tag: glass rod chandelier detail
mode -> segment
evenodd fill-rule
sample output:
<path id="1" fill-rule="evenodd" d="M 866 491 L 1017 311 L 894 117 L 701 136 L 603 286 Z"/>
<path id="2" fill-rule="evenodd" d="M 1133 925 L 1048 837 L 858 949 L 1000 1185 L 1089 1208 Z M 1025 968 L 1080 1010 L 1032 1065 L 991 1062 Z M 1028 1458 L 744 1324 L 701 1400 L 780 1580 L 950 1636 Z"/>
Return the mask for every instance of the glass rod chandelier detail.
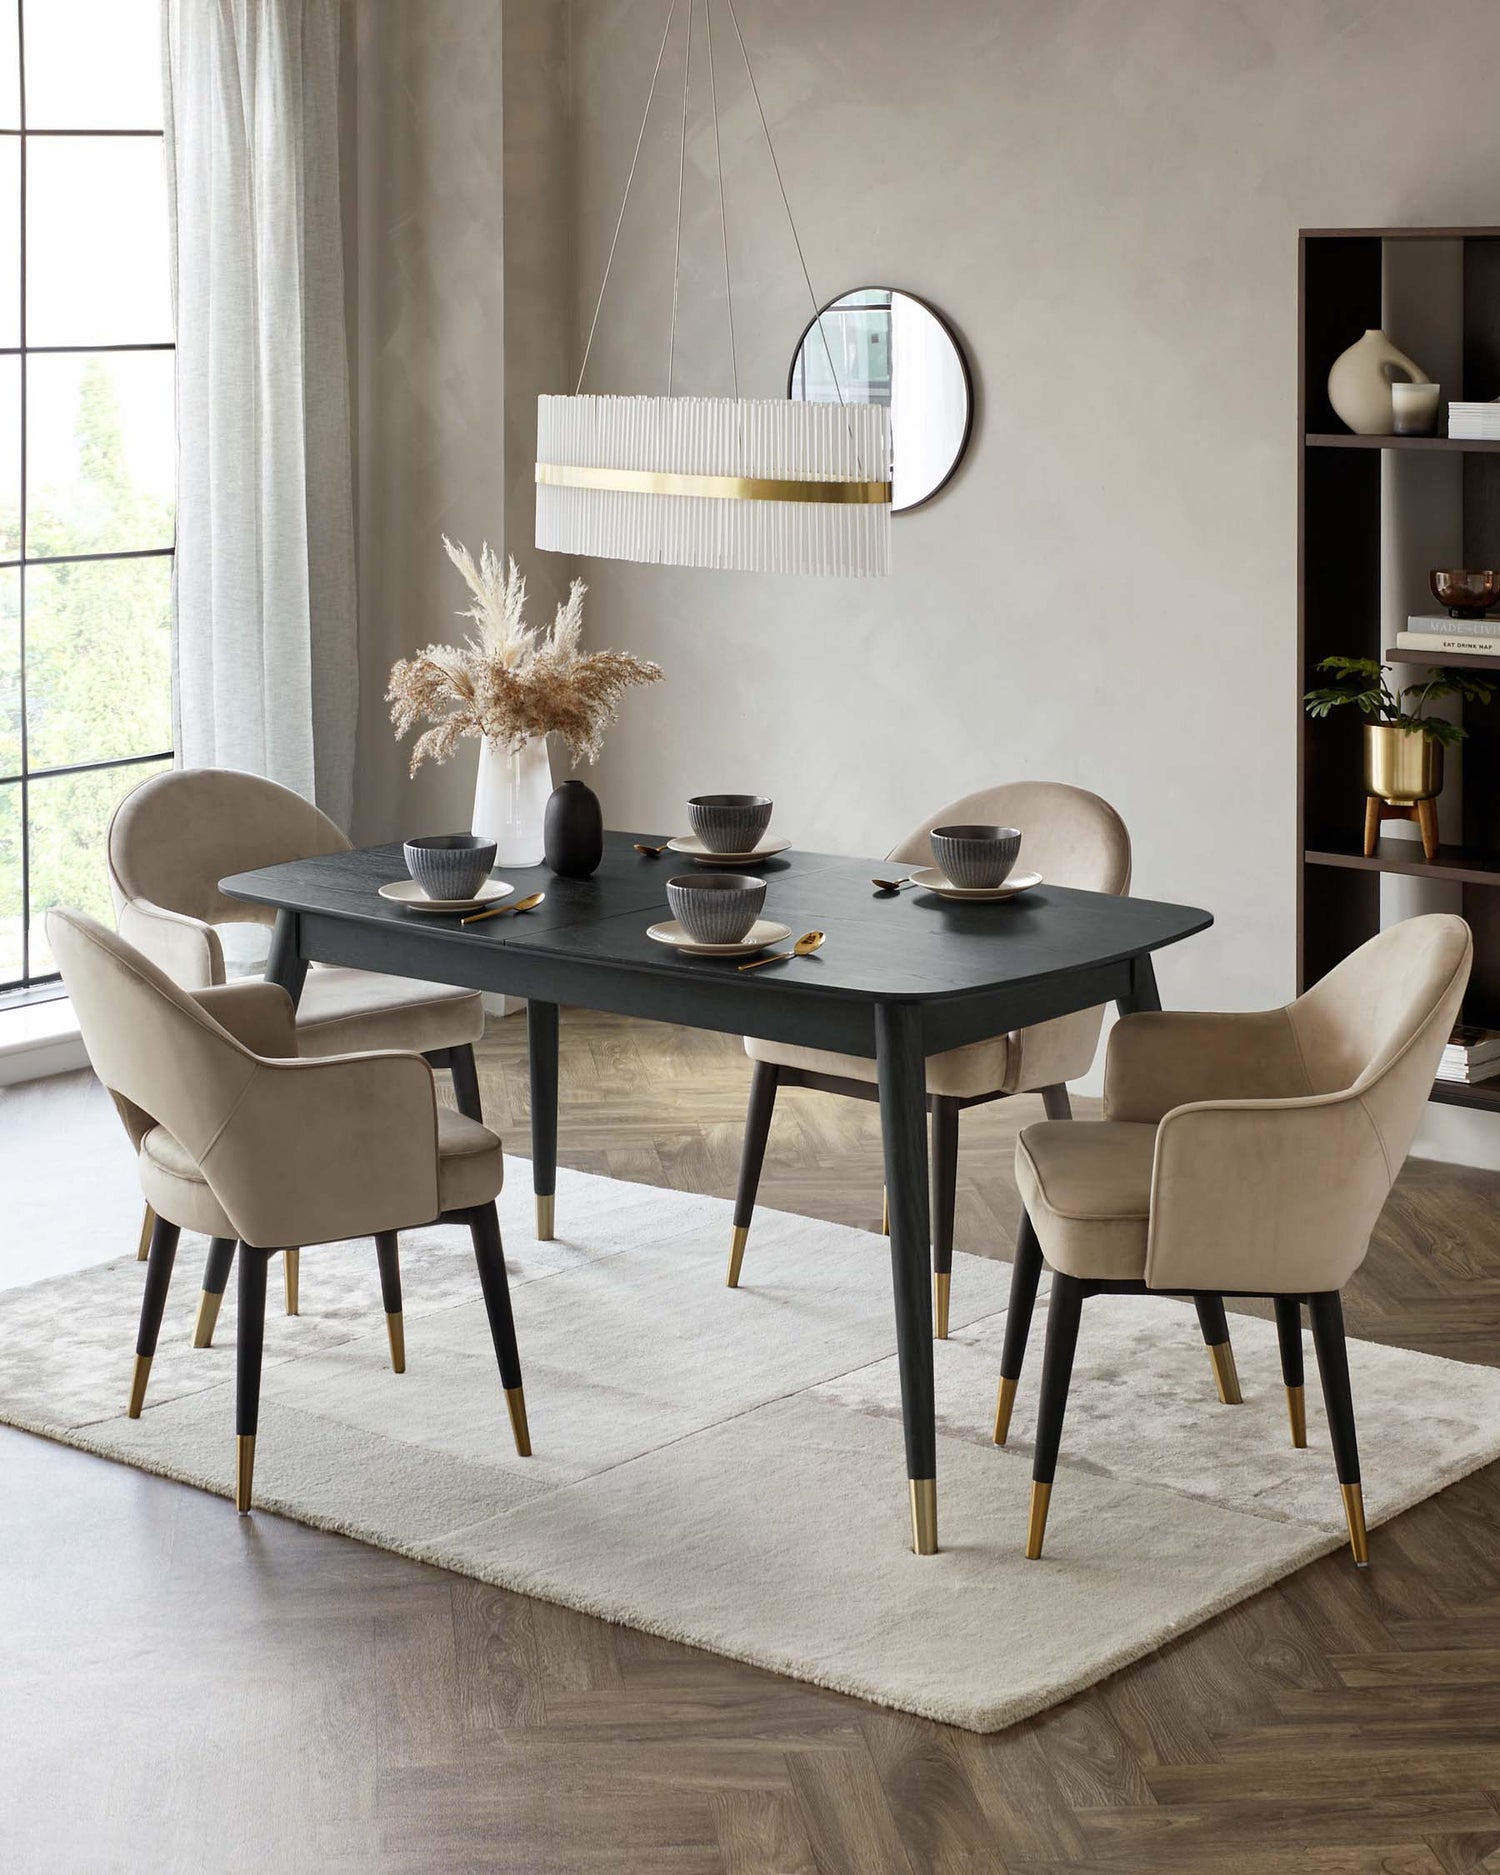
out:
<path id="1" fill-rule="evenodd" d="M 688 104 L 696 0 L 688 0 L 672 317 L 669 335 L 666 396 L 583 395 L 582 385 L 666 49 L 681 0 L 671 2 L 574 394 L 539 397 L 536 465 L 536 546 L 546 550 L 683 567 L 850 576 L 890 572 L 891 438 L 889 409 L 873 404 L 846 405 L 831 351 L 827 358 L 840 401 L 836 404 L 739 397 L 722 166 L 717 163 L 724 278 L 735 395 L 729 398 L 672 395 Z M 813 309 L 819 312 L 732 0 L 723 0 L 735 32 Z M 713 59 L 712 0 L 703 0 L 716 155 L 719 145 L 716 73 Z"/>

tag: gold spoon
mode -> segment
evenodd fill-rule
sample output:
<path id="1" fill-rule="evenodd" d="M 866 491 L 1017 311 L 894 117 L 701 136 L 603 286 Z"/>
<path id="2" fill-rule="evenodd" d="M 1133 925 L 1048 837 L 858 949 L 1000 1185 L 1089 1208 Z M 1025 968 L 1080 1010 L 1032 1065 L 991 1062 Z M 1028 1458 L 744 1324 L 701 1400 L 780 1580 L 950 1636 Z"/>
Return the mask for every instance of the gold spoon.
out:
<path id="1" fill-rule="evenodd" d="M 777 953 L 736 967 L 742 972 L 757 969 L 765 965 L 810 955 L 821 947 L 825 941 L 825 934 L 816 930 L 805 933 L 798 938 L 790 951 Z"/>
<path id="2" fill-rule="evenodd" d="M 668 850 L 669 842 L 658 845 L 636 843 L 633 850 L 646 857 L 655 858 L 659 857 Z"/>
<path id="3" fill-rule="evenodd" d="M 511 903 L 505 904 L 462 917 L 460 923 L 465 926 L 506 913 L 523 913 L 544 902 L 545 892 L 538 892 Z"/>
<path id="4" fill-rule="evenodd" d="M 915 883 L 913 876 L 905 876 L 897 879 L 873 878 L 871 883 L 883 892 L 890 894 L 898 893 L 902 889 Z"/>

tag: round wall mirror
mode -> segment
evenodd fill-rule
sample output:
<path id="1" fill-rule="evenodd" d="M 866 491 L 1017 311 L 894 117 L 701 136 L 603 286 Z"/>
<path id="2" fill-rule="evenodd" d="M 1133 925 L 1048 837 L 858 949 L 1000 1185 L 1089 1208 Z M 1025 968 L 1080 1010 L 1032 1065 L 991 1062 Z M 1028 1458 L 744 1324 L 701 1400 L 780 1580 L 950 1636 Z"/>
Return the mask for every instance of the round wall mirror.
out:
<path id="1" fill-rule="evenodd" d="M 936 494 L 952 476 L 968 445 L 974 400 L 967 362 L 954 333 L 932 307 L 906 292 L 883 288 L 860 288 L 843 295 L 824 308 L 801 336 L 791 367 L 787 396 L 796 401 L 882 403 L 891 408 L 893 513 L 913 509 Z"/>

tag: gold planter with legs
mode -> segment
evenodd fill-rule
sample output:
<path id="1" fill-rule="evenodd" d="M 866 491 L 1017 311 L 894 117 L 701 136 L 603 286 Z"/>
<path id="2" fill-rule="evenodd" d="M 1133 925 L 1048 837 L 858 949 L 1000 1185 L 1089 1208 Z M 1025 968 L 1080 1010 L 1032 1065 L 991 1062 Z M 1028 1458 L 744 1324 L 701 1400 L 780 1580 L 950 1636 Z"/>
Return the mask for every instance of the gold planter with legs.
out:
<path id="1" fill-rule="evenodd" d="M 1375 854 L 1382 822 L 1388 819 L 1417 819 L 1425 858 L 1431 861 L 1438 853 L 1436 798 L 1444 786 L 1443 744 L 1420 732 L 1388 724 L 1367 724 L 1364 729 L 1364 776 L 1366 796 L 1364 854 Z"/>

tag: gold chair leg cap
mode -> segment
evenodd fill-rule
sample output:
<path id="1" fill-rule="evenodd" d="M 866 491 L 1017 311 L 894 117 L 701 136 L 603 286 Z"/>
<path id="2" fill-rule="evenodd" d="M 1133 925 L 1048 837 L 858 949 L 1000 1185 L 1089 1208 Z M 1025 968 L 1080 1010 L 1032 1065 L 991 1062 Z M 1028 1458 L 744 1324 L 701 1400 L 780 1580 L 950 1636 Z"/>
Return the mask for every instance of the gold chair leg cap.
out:
<path id="1" fill-rule="evenodd" d="M 133 1419 L 139 1418 L 142 1412 L 153 1356 L 136 1354 L 127 1410 L 127 1416 Z"/>
<path id="2" fill-rule="evenodd" d="M 1025 1554 L 1027 1559 L 1034 1560 L 1041 1558 L 1050 1500 L 1051 1483 L 1032 1482 L 1027 1540 Z"/>
<path id="3" fill-rule="evenodd" d="M 505 1388 L 505 1395 L 517 1456 L 530 1457 L 532 1453 L 523 1387 Z"/>
<path id="4" fill-rule="evenodd" d="M 386 1320 L 392 1369 L 395 1374 L 399 1375 L 405 1373 L 406 1361 L 404 1335 L 404 1317 L 400 1311 L 386 1314 Z"/>
<path id="5" fill-rule="evenodd" d="M 890 1233 L 890 1219 L 888 1190 L 883 1187 L 881 1234 L 888 1237 Z"/>
<path id="6" fill-rule="evenodd" d="M 1286 1387 L 1287 1407 L 1292 1446 L 1297 1449 L 1305 1449 L 1307 1445 L 1305 1398 L 1304 1386 Z"/>
<path id="7" fill-rule="evenodd" d="M 1005 1446 L 1019 1381 L 1002 1376 L 999 1383 L 993 1438 L 993 1442 L 998 1446 Z"/>
<path id="8" fill-rule="evenodd" d="M 931 1555 L 937 1553 L 936 1479 L 911 1479 L 909 1483 L 913 1552 L 919 1555 Z"/>
<path id="9" fill-rule="evenodd" d="M 250 1513 L 256 1437 L 252 1435 L 238 1435 L 236 1439 L 236 1483 L 235 1502 L 237 1511 L 242 1515 Z"/>
<path id="10" fill-rule="evenodd" d="M 148 1204 L 145 1208 L 138 1245 L 137 1260 L 144 1261 L 148 1259 L 156 1218 L 153 1208 Z"/>
<path id="11" fill-rule="evenodd" d="M 937 1339 L 949 1339 L 951 1272 L 934 1272 L 935 1331 Z"/>
<path id="12" fill-rule="evenodd" d="M 535 1198 L 536 1233 L 538 1241 L 548 1242 L 554 1240 L 555 1218 L 555 1194 L 544 1195 L 537 1194 Z"/>
<path id="13" fill-rule="evenodd" d="M 738 1288 L 745 1247 L 748 1239 L 749 1226 L 733 1226 L 731 1252 L 726 1282 L 729 1288 Z"/>
<path id="14" fill-rule="evenodd" d="M 192 1344 L 195 1349 L 205 1349 L 210 1347 L 223 1298 L 221 1294 L 206 1290 L 201 1291 L 195 1323 Z"/>
<path id="15" fill-rule="evenodd" d="M 1352 1555 L 1356 1567 L 1365 1568 L 1369 1567 L 1368 1540 L 1362 1498 L 1362 1485 L 1358 1482 L 1351 1484 L 1341 1484 L 1341 1489 Z"/>
<path id="16" fill-rule="evenodd" d="M 290 1249 L 283 1252 L 285 1296 L 285 1314 L 296 1317 L 299 1313 L 299 1294 L 300 1250 Z"/>
<path id="17" fill-rule="evenodd" d="M 1242 1405 L 1242 1397 L 1233 1350 L 1232 1343 L 1227 1340 L 1223 1343 L 1209 1345 L 1208 1351 L 1212 1365 L 1220 1403 L 1228 1405 Z"/>

